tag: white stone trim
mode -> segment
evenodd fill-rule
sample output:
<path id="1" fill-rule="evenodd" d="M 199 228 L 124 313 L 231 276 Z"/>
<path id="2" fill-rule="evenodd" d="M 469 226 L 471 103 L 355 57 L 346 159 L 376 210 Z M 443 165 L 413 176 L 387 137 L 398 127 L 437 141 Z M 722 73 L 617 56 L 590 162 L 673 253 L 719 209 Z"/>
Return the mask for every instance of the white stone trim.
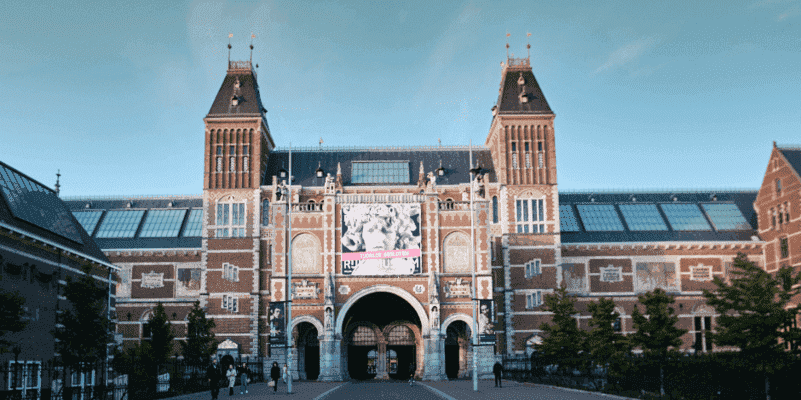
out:
<path id="1" fill-rule="evenodd" d="M 447 334 L 447 327 L 452 323 L 456 321 L 461 321 L 465 322 L 470 329 L 474 329 L 474 322 L 473 318 L 463 313 L 454 313 L 445 318 L 440 325 L 440 333 L 444 338 Z"/>
<path id="2" fill-rule="evenodd" d="M 420 319 L 422 332 L 428 332 L 430 328 L 428 314 L 421 304 L 413 295 L 402 289 L 397 287 L 384 284 L 379 284 L 368 287 L 357 292 L 350 296 L 347 301 L 340 309 L 336 319 L 335 330 L 336 333 L 342 335 L 343 324 L 345 315 L 354 304 L 364 296 L 374 293 L 384 292 L 394 294 L 407 301 L 416 311 Z"/>
<path id="3" fill-rule="evenodd" d="M 302 315 L 297 317 L 293 317 L 292 321 L 290 321 L 288 332 L 293 332 L 294 330 L 300 323 L 305 322 L 311 323 L 317 330 L 319 336 L 323 335 L 324 331 L 323 324 L 317 318 L 310 315 Z"/>

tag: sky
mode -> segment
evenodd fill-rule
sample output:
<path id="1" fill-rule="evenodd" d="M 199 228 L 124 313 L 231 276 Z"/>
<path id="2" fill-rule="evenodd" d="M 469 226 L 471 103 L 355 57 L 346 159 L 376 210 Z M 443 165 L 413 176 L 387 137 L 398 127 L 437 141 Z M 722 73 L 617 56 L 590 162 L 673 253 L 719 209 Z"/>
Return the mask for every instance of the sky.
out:
<path id="1" fill-rule="evenodd" d="M 233 60 L 248 60 L 251 34 L 255 34 L 253 58 L 272 136 L 278 146 L 316 146 L 321 137 L 325 146 L 378 146 L 483 144 L 489 131 L 492 106 L 496 103 L 507 41 L 515 57 L 525 56 L 528 42 L 533 71 L 555 115 L 558 184 L 561 191 L 755 189 L 761 185 L 773 142 L 801 147 L 801 0 L 709 1 L 633 1 L 405 2 L 289 1 L 285 2 L 153 1 L 5 1 L 0 2 L 0 159 L 50 187 L 61 170 L 61 196 L 177 195 L 202 193 L 204 119 L 226 73 L 230 32 Z"/>

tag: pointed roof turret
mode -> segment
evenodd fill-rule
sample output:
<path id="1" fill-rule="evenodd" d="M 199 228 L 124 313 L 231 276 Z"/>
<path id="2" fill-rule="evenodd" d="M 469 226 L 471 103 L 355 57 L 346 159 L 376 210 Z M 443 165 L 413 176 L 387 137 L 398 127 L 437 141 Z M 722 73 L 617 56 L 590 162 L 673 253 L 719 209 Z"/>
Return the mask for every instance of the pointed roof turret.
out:
<path id="1" fill-rule="evenodd" d="M 262 116 L 266 110 L 262 104 L 255 72 L 250 61 L 229 61 L 227 73 L 207 116 Z"/>
<path id="2" fill-rule="evenodd" d="M 540 87 L 537 82 L 530 65 L 530 58 L 507 58 L 507 62 L 502 64 L 503 69 L 498 100 L 493 111 L 501 114 L 553 114 Z"/>

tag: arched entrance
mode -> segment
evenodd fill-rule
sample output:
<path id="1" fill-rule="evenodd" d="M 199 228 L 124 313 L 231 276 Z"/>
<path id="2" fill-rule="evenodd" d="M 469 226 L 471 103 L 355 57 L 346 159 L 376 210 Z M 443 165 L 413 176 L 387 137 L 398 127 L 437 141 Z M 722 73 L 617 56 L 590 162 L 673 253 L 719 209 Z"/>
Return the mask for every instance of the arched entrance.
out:
<path id="1" fill-rule="evenodd" d="M 428 323 L 423 310 L 418 301 L 405 291 L 397 294 L 372 287 L 370 292 L 357 293 L 359 297 L 350 301 L 338 316 L 337 327 L 342 329 L 344 363 L 347 374 L 354 379 L 407 379 L 411 368 L 418 374 L 422 372 L 423 356 L 422 335 L 423 329 Z M 391 291 L 396 292 L 401 290 L 393 287 Z"/>
<path id="2" fill-rule="evenodd" d="M 469 327 L 464 321 L 456 320 L 447 325 L 444 350 L 445 360 L 445 372 L 448 379 L 455 379 L 465 377 L 469 372 L 469 366 L 468 362 L 469 358 L 471 332 Z"/>
<path id="3" fill-rule="evenodd" d="M 300 379 L 309 380 L 316 380 L 320 372 L 320 349 L 317 329 L 312 323 L 306 322 L 301 322 L 296 327 L 293 333 L 297 346 L 298 374 Z"/>

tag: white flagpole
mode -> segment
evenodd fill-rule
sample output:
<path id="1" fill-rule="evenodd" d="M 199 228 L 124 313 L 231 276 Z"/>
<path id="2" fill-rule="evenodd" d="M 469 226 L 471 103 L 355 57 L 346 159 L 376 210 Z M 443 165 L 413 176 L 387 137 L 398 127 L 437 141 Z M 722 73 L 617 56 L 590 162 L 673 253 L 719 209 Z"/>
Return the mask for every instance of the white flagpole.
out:
<path id="1" fill-rule="evenodd" d="M 472 355 L 473 369 L 472 378 L 474 391 L 478 391 L 477 357 L 478 347 L 477 316 L 476 304 L 477 298 L 476 293 L 475 245 L 474 230 L 473 187 L 473 181 L 472 146 L 472 140 L 470 140 L 469 153 L 469 164 L 470 182 L 469 186 L 470 194 L 470 211 L 471 233 L 471 261 L 472 279 L 471 284 L 473 312 L 473 342 Z"/>
<path id="2" fill-rule="evenodd" d="M 286 364 L 287 368 L 287 393 L 292 394 L 292 370 L 293 358 L 291 353 L 293 336 L 291 331 L 292 315 L 292 217 L 291 213 L 292 203 L 292 192 L 291 190 L 293 177 L 292 172 L 292 150 L 290 141 L 289 148 L 289 185 L 287 202 L 288 206 L 288 217 L 289 221 L 288 226 L 289 233 L 288 238 L 289 246 L 288 244 L 287 271 L 288 276 L 287 287 L 285 291 L 287 298 L 287 329 L 285 329 L 287 336 L 287 345 L 286 352 L 287 360 Z"/>

